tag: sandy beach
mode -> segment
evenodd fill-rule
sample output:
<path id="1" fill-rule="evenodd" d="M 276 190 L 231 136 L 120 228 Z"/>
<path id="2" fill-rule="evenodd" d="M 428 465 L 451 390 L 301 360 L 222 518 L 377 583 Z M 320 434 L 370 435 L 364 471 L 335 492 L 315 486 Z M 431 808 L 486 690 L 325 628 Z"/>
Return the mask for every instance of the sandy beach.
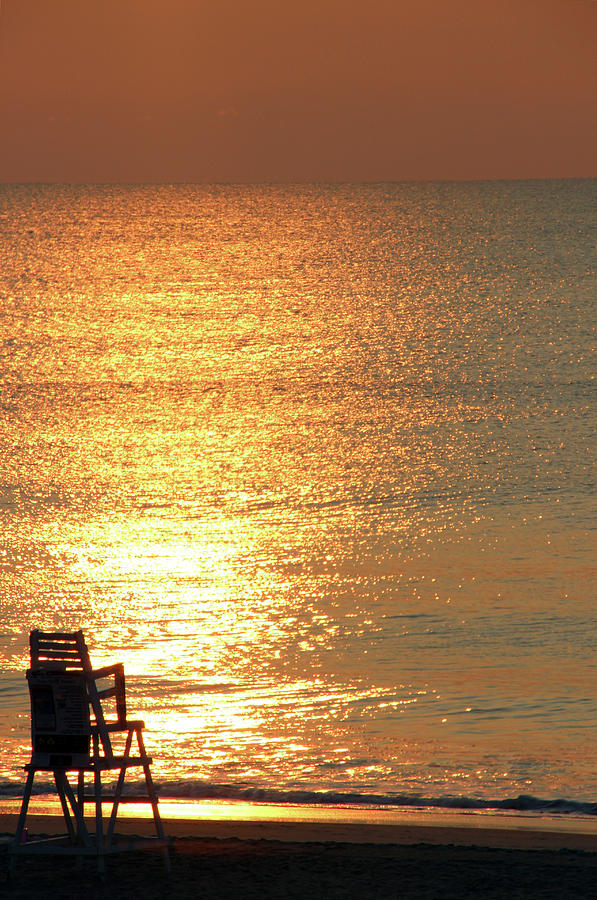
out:
<path id="1" fill-rule="evenodd" d="M 0 812 L 1 856 L 0 891 L 16 900 L 47 897 L 73 898 L 215 898 L 384 898 L 590 898 L 597 893 L 597 841 L 591 821 L 519 820 L 515 817 L 474 816 L 420 817 L 401 822 L 292 821 L 270 818 L 250 820 L 218 817 L 165 819 L 166 830 L 171 839 L 172 873 L 166 871 L 160 850 L 153 849 L 135 850 L 107 857 L 105 881 L 99 879 L 94 860 L 88 858 L 79 870 L 69 858 L 47 856 L 20 858 L 14 879 L 8 880 L 7 859 L 8 841 L 16 823 L 15 812 Z M 60 833 L 60 816 L 32 815 L 29 819 L 29 836 Z M 124 840 L 151 832 L 147 818 L 123 818 L 117 830 Z"/>

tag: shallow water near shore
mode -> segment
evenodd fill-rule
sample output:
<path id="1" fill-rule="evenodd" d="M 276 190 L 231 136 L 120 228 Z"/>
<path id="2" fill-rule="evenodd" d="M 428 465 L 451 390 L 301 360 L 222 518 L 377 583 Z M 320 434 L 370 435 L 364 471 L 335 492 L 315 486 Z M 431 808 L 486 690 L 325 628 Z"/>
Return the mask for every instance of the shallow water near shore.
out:
<path id="1" fill-rule="evenodd" d="M 94 662 L 125 661 L 130 709 L 144 719 L 163 797 L 253 799 L 349 795 L 355 801 L 479 800 L 597 801 L 597 691 L 595 601 L 595 266 L 597 181 L 415 185 L 309 186 L 0 187 L 0 227 L 7 260 L 0 274 L 2 370 L 0 701 L 0 793 L 17 794 L 28 751 L 27 634 L 33 628 L 85 630 Z"/>

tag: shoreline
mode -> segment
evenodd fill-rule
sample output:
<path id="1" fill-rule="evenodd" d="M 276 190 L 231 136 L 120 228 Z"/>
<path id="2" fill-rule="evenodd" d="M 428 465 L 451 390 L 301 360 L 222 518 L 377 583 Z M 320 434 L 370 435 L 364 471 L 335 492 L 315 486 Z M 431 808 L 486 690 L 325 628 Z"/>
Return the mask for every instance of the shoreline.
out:
<path id="1" fill-rule="evenodd" d="M 363 808 L 231 802 L 188 802 L 160 800 L 160 810 L 166 834 L 173 838 L 255 841 L 259 840 L 292 843 L 332 843 L 409 845 L 422 844 L 526 850 L 571 850 L 597 853 L 597 816 L 525 814 L 500 814 L 482 812 Z M 32 797 L 27 819 L 31 834 L 62 834 L 64 822 L 57 800 Z M 119 811 L 117 831 L 123 834 L 152 835 L 154 827 L 149 806 L 145 804 L 123 804 Z M 0 801 L 0 834 L 12 835 L 16 828 L 20 799 Z M 93 807 L 90 803 L 87 808 L 90 815 Z"/>
<path id="2" fill-rule="evenodd" d="M 0 891 L 5 883 L 13 900 L 47 900 L 47 896 L 59 896 L 63 900 L 127 900 L 131 898 L 187 900 L 252 900 L 348 900 L 354 896 L 374 900 L 480 900 L 501 900 L 512 897 L 563 900 L 594 896 L 597 883 L 597 822 L 587 817 L 520 816 L 392 810 L 395 821 L 373 821 L 375 811 L 300 809 L 289 807 L 264 808 L 253 805 L 198 804 L 193 816 L 175 815 L 181 804 L 161 802 L 165 833 L 171 840 L 171 872 L 166 871 L 162 850 L 152 846 L 107 855 L 105 881 L 99 878 L 94 858 L 86 859 L 78 869 L 72 860 L 54 856 L 35 856 L 35 864 L 20 858 L 13 878 L 8 881 L 8 844 L 16 826 L 18 801 L 0 803 Z M 119 818 L 115 832 L 122 837 L 154 835 L 152 819 L 125 807 L 127 814 Z M 63 834 L 63 817 L 47 810 L 27 815 L 30 836 Z M 368 821 L 355 821 L 357 813 L 367 814 Z"/>

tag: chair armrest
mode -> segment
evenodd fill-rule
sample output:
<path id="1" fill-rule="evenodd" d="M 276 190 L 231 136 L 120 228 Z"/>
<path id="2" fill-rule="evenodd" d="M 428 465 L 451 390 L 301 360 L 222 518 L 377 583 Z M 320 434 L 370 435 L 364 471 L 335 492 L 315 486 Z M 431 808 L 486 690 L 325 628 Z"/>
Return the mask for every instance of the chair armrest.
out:
<path id="1" fill-rule="evenodd" d="M 124 675 L 124 665 L 121 663 L 116 663 L 96 669 L 93 669 L 90 673 L 90 677 L 97 679 L 108 677 L 112 675 L 116 676 L 121 674 Z"/>
<path id="2" fill-rule="evenodd" d="M 105 727 L 107 731 L 111 733 L 116 732 L 120 732 L 139 729 L 143 730 L 145 727 L 144 721 L 140 720 L 124 720 L 126 721 L 118 722 L 106 723 Z M 100 729 L 96 726 L 91 726 L 91 733 L 99 733 Z"/>

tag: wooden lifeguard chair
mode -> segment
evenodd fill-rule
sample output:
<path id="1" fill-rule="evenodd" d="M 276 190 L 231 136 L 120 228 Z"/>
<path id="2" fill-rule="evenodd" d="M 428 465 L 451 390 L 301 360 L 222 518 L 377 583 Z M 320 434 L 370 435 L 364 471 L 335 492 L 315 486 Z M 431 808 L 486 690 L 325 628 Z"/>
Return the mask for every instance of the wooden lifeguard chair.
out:
<path id="1" fill-rule="evenodd" d="M 104 873 L 104 855 L 149 844 L 162 846 L 166 868 L 170 869 L 167 838 L 164 833 L 150 767 L 152 760 L 147 754 L 143 737 L 144 721 L 127 719 L 124 666 L 120 663 L 93 670 L 82 631 L 70 633 L 36 631 L 30 634 L 31 666 L 27 674 L 31 702 L 32 756 L 25 769 L 28 773 L 15 837 L 9 849 L 13 871 L 18 856 L 42 853 L 97 857 L 98 871 Z M 66 834 L 57 838 L 24 841 L 25 827 L 35 776 L 39 772 L 52 774 L 66 824 Z M 127 771 L 137 768 L 143 771 L 147 795 L 133 797 L 133 802 L 151 803 L 156 833 L 154 838 L 122 842 L 113 838 L 120 803 L 132 801 L 123 792 Z M 111 796 L 104 793 L 101 779 L 105 773 L 117 774 L 116 785 Z M 94 803 L 95 828 L 90 831 L 85 820 L 85 801 Z M 112 804 L 106 827 L 102 811 L 102 804 Z M 86 778 L 92 780 L 92 793 L 87 793 Z M 71 784 L 69 773 L 77 774 L 76 785 Z M 115 749 L 115 738 L 120 748 Z"/>

